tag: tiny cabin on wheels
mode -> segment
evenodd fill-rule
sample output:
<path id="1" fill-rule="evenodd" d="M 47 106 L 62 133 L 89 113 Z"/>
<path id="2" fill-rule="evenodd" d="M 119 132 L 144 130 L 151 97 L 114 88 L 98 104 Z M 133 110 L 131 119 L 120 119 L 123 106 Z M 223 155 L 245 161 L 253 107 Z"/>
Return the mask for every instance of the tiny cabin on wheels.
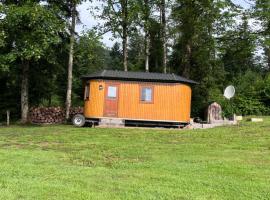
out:
<path id="1" fill-rule="evenodd" d="M 104 124 L 133 125 L 137 126 L 141 125 L 160 126 L 184 126 L 190 123 L 191 97 L 192 92 L 191 85 L 196 83 L 196 82 L 174 74 L 168 74 L 144 72 L 133 72 L 105 70 L 88 75 L 82 77 L 85 85 L 84 104 L 84 114 L 80 116 L 75 116 L 73 120 L 74 125 L 83 126 L 85 122 L 96 122 L 100 124 Z"/>

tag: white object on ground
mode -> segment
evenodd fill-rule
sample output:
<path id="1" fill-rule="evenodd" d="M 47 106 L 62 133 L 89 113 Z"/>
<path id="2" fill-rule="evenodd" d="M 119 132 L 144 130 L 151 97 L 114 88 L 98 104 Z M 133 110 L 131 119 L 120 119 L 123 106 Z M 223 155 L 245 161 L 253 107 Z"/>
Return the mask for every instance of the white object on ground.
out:
<path id="1" fill-rule="evenodd" d="M 261 118 L 251 118 L 251 122 L 263 122 L 263 119 Z"/>
<path id="2" fill-rule="evenodd" d="M 243 117 L 241 116 L 236 116 L 236 120 L 238 121 L 242 121 L 243 119 Z"/>

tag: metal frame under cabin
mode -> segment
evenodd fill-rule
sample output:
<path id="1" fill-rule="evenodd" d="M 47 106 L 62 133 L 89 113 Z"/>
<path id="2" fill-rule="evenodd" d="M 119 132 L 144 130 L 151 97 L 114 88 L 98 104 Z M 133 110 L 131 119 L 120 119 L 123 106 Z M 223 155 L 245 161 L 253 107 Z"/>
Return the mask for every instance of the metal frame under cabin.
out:
<path id="1" fill-rule="evenodd" d="M 191 123 L 186 122 L 182 122 L 165 120 L 154 120 L 140 119 L 120 118 L 100 117 L 97 118 L 86 118 L 85 121 L 89 123 L 93 126 L 103 125 L 108 126 L 127 127 L 153 127 L 172 128 L 183 128 Z M 101 123 L 103 119 L 113 120 L 115 123 L 115 121 L 119 121 L 119 123 L 105 124 L 103 124 Z"/>

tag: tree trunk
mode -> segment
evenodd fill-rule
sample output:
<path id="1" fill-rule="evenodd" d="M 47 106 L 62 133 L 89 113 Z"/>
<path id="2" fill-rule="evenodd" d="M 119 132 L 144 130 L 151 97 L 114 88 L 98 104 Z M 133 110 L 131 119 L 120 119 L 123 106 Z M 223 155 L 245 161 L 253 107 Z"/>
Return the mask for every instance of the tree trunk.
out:
<path id="1" fill-rule="evenodd" d="M 128 40 L 127 35 L 127 31 L 125 27 L 125 30 L 123 25 L 123 59 L 124 71 L 128 71 L 128 63 L 127 58 L 128 60 L 127 44 Z"/>
<path id="2" fill-rule="evenodd" d="M 144 0 L 144 23 L 145 39 L 145 71 L 148 72 L 149 72 L 149 50 L 150 46 L 149 29 L 149 19 L 150 15 L 149 0 Z"/>
<path id="3" fill-rule="evenodd" d="M 148 72 L 149 72 L 149 54 L 150 42 L 148 29 L 145 34 L 145 71 Z"/>
<path id="4" fill-rule="evenodd" d="M 127 46 L 128 42 L 128 36 L 127 32 L 128 27 L 127 25 L 128 17 L 127 0 L 123 0 L 122 3 L 122 20 L 123 36 L 122 46 L 123 50 L 123 61 L 124 71 L 128 71 L 128 50 Z"/>
<path id="5" fill-rule="evenodd" d="M 29 73 L 29 61 L 24 61 L 22 67 L 22 74 L 21 91 L 21 121 L 22 123 L 26 123 L 28 120 L 29 101 L 29 95 L 28 91 L 29 87 L 28 85 Z"/>
<path id="6" fill-rule="evenodd" d="M 158 69 L 160 67 L 159 64 L 159 60 L 157 56 L 155 56 L 155 69 Z"/>
<path id="7" fill-rule="evenodd" d="M 66 117 L 65 115 L 66 120 L 68 120 L 70 116 L 71 99 L 72 91 L 72 79 L 73 61 L 74 51 L 75 33 L 76 15 L 76 5 L 75 3 L 73 4 L 72 13 L 71 29 L 70 32 L 71 32 L 70 37 L 70 45 L 69 54 L 68 71 L 68 81 L 67 85 L 66 102 Z"/>
<path id="8" fill-rule="evenodd" d="M 182 75 L 187 78 L 191 77 L 190 76 L 191 60 L 191 56 L 192 52 L 190 43 L 188 42 L 185 47 L 185 52 L 183 64 L 184 68 Z"/>
<path id="9" fill-rule="evenodd" d="M 267 61 L 268 69 L 266 70 L 270 71 L 270 48 L 265 48 L 265 52 Z"/>
<path id="10" fill-rule="evenodd" d="M 167 48 L 166 31 L 166 14 L 165 7 L 166 3 L 165 0 L 161 0 L 160 8 L 161 24 L 162 29 L 161 32 L 162 48 L 163 52 L 162 53 L 162 58 L 163 72 L 166 73 L 167 73 Z"/>

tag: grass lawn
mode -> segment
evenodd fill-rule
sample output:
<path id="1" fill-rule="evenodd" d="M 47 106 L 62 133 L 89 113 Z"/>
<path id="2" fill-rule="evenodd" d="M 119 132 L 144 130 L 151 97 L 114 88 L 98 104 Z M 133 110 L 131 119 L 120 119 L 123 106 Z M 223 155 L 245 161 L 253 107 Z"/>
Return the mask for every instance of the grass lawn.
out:
<path id="1" fill-rule="evenodd" d="M 225 127 L 203 130 L 187 130 L 183 131 L 171 130 L 139 129 L 112 129 L 90 128 L 76 128 L 72 126 L 12 126 L 8 128 L 0 127 L 0 199 L 72 199 L 132 199 L 238 199 L 270 199 L 270 118 L 265 118 L 263 123 L 257 123 L 245 122 L 239 126 L 231 127 Z"/>

